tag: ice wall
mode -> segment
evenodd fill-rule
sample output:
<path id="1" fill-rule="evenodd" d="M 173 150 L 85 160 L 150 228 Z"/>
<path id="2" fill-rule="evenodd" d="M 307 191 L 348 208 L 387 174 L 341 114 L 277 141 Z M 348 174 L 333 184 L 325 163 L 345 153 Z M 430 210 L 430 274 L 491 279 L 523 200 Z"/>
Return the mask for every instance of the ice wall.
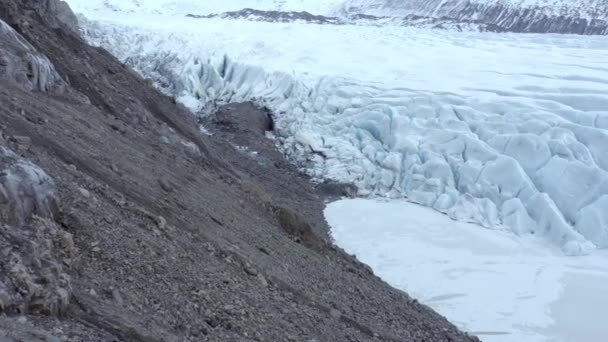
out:
<path id="1" fill-rule="evenodd" d="M 158 86 L 195 111 L 202 112 L 211 103 L 253 100 L 270 107 L 275 113 L 277 145 L 288 157 L 317 179 L 328 178 L 357 184 L 362 196 L 372 195 L 402 197 L 433 208 L 458 220 L 478 223 L 489 228 L 507 227 L 519 234 L 539 234 L 545 236 L 571 255 L 586 254 L 595 247 L 608 247 L 608 149 L 608 98 L 602 94 L 571 89 L 561 97 L 539 90 L 528 98 L 506 93 L 478 97 L 453 93 L 416 90 L 336 76 L 299 78 L 284 72 L 267 72 L 262 68 L 232 61 L 229 57 L 203 57 L 205 52 L 158 48 L 164 39 L 149 33 L 90 23 L 86 31 L 89 40 L 108 49 L 146 76 L 155 80 Z"/>

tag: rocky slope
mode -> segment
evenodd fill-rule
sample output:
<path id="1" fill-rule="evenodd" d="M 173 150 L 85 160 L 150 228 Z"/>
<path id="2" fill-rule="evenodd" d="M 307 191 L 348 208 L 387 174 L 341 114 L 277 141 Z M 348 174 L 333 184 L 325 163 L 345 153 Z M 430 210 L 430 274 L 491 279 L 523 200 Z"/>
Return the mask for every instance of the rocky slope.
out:
<path id="1" fill-rule="evenodd" d="M 608 2 L 604 0 L 561 0 L 557 1 L 525 0 L 412 0 L 405 1 L 394 0 L 348 0 L 336 9 L 336 14 L 349 17 L 362 14 L 378 16 L 399 17 L 417 16 L 437 18 L 442 20 L 472 22 L 488 25 L 497 31 L 537 33 L 608 34 Z"/>
<path id="2" fill-rule="evenodd" d="M 207 124 L 216 134 L 210 137 L 200 133 L 195 117 L 102 49 L 90 47 L 77 36 L 74 16 L 62 2 L 51 0 L 5 0 L 0 3 L 0 283 L 0 341 L 475 341 L 474 337 L 462 333 L 436 313 L 381 281 L 366 267 L 329 243 L 328 228 L 322 216 L 323 199 L 348 193 L 350 187 L 328 184 L 315 187 L 277 153 L 263 134 L 273 126 L 267 112 L 246 103 L 222 107 Z"/>

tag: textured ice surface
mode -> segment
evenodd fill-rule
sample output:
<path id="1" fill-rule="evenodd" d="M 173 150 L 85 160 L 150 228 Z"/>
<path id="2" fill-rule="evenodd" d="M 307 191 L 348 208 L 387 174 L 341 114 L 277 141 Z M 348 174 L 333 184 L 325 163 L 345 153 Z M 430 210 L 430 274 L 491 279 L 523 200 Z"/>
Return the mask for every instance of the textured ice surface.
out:
<path id="1" fill-rule="evenodd" d="M 0 77 L 13 81 L 29 90 L 48 91 L 63 87 L 63 81 L 56 71 L 53 65 L 46 56 L 40 53 L 19 34 L 3 21 L 0 19 Z"/>
<path id="2" fill-rule="evenodd" d="M 583 36 L 458 33 L 387 27 L 329 26 L 179 18 L 171 20 L 164 16 L 96 12 L 88 14 L 100 21 L 85 23 L 87 39 L 110 50 L 194 110 L 204 110 L 208 103 L 253 100 L 265 104 L 275 112 L 277 142 L 284 153 L 317 179 L 326 178 L 358 184 L 361 195 L 386 195 L 392 197 L 405 197 L 462 221 L 476 222 L 492 229 L 503 224 L 520 234 L 534 233 L 547 237 L 570 255 L 585 254 L 596 246 L 606 247 L 606 233 L 608 149 L 608 43 L 604 38 Z"/>
<path id="3" fill-rule="evenodd" d="M 398 200 L 386 202 L 358 199 L 339 201 L 328 205 L 325 213 L 337 244 L 372 267 L 375 273 L 394 286 L 404 290 L 447 317 L 451 321 L 466 331 L 475 332 L 484 342 L 563 342 L 604 341 L 608 331 L 605 321 L 608 311 L 608 251 L 595 251 L 592 255 L 576 258 L 568 258 L 542 240 L 531 236 L 519 238 L 508 232 L 487 230 L 471 224 L 456 222 L 427 208 Z"/>

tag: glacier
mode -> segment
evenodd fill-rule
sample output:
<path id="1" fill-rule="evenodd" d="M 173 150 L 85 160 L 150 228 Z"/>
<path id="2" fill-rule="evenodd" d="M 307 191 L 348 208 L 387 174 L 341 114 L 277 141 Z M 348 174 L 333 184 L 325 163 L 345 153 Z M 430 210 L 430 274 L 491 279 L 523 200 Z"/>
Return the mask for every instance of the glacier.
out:
<path id="1" fill-rule="evenodd" d="M 595 248 L 608 248 L 608 93 L 608 41 L 592 36 L 458 33 L 399 27 L 338 26 L 295 23 L 272 23 L 209 19 L 204 20 L 159 14 L 90 10 L 76 6 L 90 18 L 80 17 L 84 35 L 92 44 L 104 47 L 201 116 L 218 104 L 252 100 L 273 110 L 276 127 L 272 137 L 282 152 L 316 180 L 328 179 L 357 184 L 360 196 L 403 197 L 441 212 L 456 220 L 481 224 L 488 228 L 543 236 L 562 248 L 567 255 L 585 255 Z"/>

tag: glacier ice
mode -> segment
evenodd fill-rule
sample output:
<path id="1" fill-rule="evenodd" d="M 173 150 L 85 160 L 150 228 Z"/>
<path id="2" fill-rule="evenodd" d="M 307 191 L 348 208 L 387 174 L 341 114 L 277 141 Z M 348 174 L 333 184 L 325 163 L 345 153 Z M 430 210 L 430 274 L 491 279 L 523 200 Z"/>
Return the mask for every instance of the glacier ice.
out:
<path id="1" fill-rule="evenodd" d="M 206 24 L 198 20 L 168 28 L 121 19 L 96 22 L 83 20 L 85 37 L 93 44 L 103 46 L 196 112 L 204 113 L 210 104 L 252 100 L 271 108 L 275 116 L 275 137 L 280 150 L 314 178 L 356 183 L 362 195 L 401 197 L 428 206 L 459 220 L 473 222 L 495 230 L 505 226 L 519 234 L 541 234 L 561 247 L 566 254 L 587 254 L 593 247 L 608 247 L 608 149 L 608 70 L 599 62 L 608 56 L 606 43 L 589 38 L 501 35 L 478 36 L 391 29 L 368 33 L 376 28 L 327 28 L 292 24 L 242 23 L 238 34 L 228 32 L 231 26 L 215 21 L 205 27 L 204 38 L 183 33 Z M 359 60 L 350 61 L 343 44 L 351 46 L 357 38 Z M 535 58 L 549 48 L 557 50 L 540 64 Z M 563 74 L 564 69 L 581 71 L 575 75 Z M 444 65 L 453 58 L 463 62 Z"/>
<path id="2" fill-rule="evenodd" d="M 0 43 L 3 47 L 0 50 L 0 77 L 4 78 L 21 85 L 29 90 L 36 90 L 45 92 L 55 90 L 62 90 L 64 86 L 64 82 L 56 71 L 53 65 L 47 57 L 39 52 L 18 33 L 5 22 L 0 19 Z"/>
<path id="3" fill-rule="evenodd" d="M 608 334 L 608 326 L 603 324 L 608 311 L 608 267 L 608 250 L 596 251 L 587 256 L 575 258 L 566 257 L 542 239 L 531 235 L 518 237 L 509 233 L 481 229 L 473 224 L 452 221 L 443 215 L 421 206 L 398 200 L 366 199 L 346 199 L 328 204 L 324 215 L 332 228 L 332 235 L 338 245 L 372 267 L 376 274 L 393 286 L 403 290 L 446 317 L 462 330 L 472 332 L 485 342 L 538 342 L 603 341 Z M 505 203 L 503 209 L 508 210 L 507 215 L 521 205 L 513 200 Z"/>

